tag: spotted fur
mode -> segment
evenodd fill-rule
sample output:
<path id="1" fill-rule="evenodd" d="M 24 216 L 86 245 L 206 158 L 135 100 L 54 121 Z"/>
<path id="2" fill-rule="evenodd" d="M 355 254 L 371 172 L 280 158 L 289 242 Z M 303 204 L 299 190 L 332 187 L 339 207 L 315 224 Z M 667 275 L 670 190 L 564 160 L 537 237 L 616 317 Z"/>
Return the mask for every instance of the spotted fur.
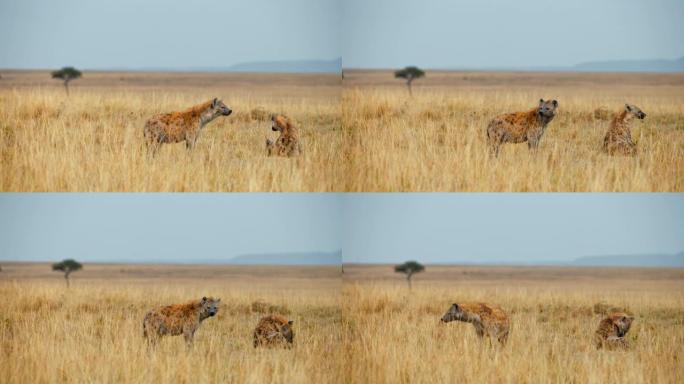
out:
<path id="1" fill-rule="evenodd" d="M 604 348 L 609 349 L 625 349 L 629 348 L 629 344 L 625 337 L 630 328 L 633 321 L 634 317 L 623 312 L 611 312 L 601 320 L 595 334 L 595 344 L 598 349 Z"/>
<path id="2" fill-rule="evenodd" d="M 441 321 L 445 323 L 453 321 L 461 321 L 473 324 L 477 335 L 481 338 L 487 336 L 498 341 L 504 345 L 507 341 L 510 329 L 510 322 L 508 316 L 500 307 L 484 303 L 454 303 L 442 317 Z"/>
<path id="3" fill-rule="evenodd" d="M 491 153 L 496 156 L 499 154 L 501 145 L 505 143 L 518 143 L 527 142 L 529 149 L 533 150 L 537 148 L 547 126 L 551 122 L 555 116 L 558 105 L 557 100 L 550 100 L 546 101 L 540 99 L 538 107 L 525 112 L 519 112 L 501 115 L 493 119 L 489 124 L 487 128 L 487 138 Z"/>
<path id="4" fill-rule="evenodd" d="M 280 135 L 274 143 L 271 139 L 266 139 L 266 144 L 267 154 L 270 156 L 274 155 L 291 157 L 301 155 L 301 146 L 300 144 L 298 130 L 287 117 L 281 115 L 277 115 L 271 117 L 273 131 L 279 131 Z"/>
<path id="5" fill-rule="evenodd" d="M 253 334 L 255 348 L 259 346 L 285 346 L 289 347 L 292 346 L 294 334 L 292 328 L 293 321 L 288 321 L 285 317 L 278 315 L 270 315 L 261 318 L 258 323 Z"/>
<path id="6" fill-rule="evenodd" d="M 603 151 L 611 155 L 619 154 L 631 156 L 636 155 L 637 150 L 636 145 L 632 140 L 630 129 L 630 123 L 634 118 L 643 119 L 647 116 L 641 109 L 633 105 L 625 104 L 625 108 L 614 117 L 604 138 L 603 145 Z"/>
<path id="7" fill-rule="evenodd" d="M 146 122 L 144 130 L 144 137 L 149 149 L 155 153 L 163 143 L 176 143 L 185 141 L 187 150 L 192 149 L 198 139 L 203 127 L 210 122 L 220 116 L 229 116 L 233 111 L 220 100 L 214 97 L 214 99 L 190 108 L 184 111 L 159 114 L 151 118 Z"/>
<path id="8" fill-rule="evenodd" d="M 167 335 L 183 335 L 187 344 L 192 344 L 194 336 L 202 321 L 217 314 L 220 299 L 217 299 L 204 297 L 200 300 L 191 301 L 183 304 L 178 304 L 160 307 L 147 313 L 144 319 L 143 326 L 144 336 L 149 342 L 154 343 L 162 336 Z"/>

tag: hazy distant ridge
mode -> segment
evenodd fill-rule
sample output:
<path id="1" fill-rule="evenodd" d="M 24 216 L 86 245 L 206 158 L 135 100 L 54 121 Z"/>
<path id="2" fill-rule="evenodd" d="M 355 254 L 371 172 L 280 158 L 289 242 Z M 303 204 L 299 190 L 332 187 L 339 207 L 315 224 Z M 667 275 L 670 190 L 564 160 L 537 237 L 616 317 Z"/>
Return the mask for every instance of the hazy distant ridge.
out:
<path id="1" fill-rule="evenodd" d="M 644 60 L 623 60 L 597 61 L 587 62 L 578 64 L 572 67 L 572 70 L 594 72 L 684 72 L 684 57 L 673 60 L 658 59 Z"/>
<path id="2" fill-rule="evenodd" d="M 342 262 L 342 250 L 331 252 L 295 252 L 285 253 L 263 254 L 248 254 L 237 256 L 227 260 L 226 262 L 232 264 L 257 265 L 340 265 Z"/>
<path id="3" fill-rule="evenodd" d="M 333 60 L 306 60 L 284 61 L 245 62 L 234 65 L 228 68 L 229 71 L 236 72 L 258 72 L 281 73 L 337 73 L 341 72 L 342 59 L 338 58 Z"/>
<path id="4" fill-rule="evenodd" d="M 583 257 L 575 259 L 572 265 L 585 266 L 621 266 L 644 267 L 684 267 L 684 252 L 672 255 L 662 254 L 648 254 L 626 255 L 614 255 L 592 256 Z"/>

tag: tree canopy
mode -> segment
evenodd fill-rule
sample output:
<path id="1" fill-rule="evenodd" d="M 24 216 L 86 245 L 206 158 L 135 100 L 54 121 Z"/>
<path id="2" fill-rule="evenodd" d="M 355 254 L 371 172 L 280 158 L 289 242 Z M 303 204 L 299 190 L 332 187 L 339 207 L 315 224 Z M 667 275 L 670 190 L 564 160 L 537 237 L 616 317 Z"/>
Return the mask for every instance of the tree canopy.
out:
<path id="1" fill-rule="evenodd" d="M 81 71 L 78 70 L 73 67 L 63 67 L 62 69 L 51 72 L 52 78 L 59 79 L 63 80 L 66 92 L 69 93 L 68 84 L 71 80 L 76 79 L 81 77 L 82 75 Z"/>
<path id="2" fill-rule="evenodd" d="M 408 261 L 402 264 L 394 266 L 395 273 L 402 273 L 406 274 L 406 276 L 410 289 L 411 285 L 411 278 L 413 274 L 425 271 L 425 267 L 421 264 L 415 261 Z"/>

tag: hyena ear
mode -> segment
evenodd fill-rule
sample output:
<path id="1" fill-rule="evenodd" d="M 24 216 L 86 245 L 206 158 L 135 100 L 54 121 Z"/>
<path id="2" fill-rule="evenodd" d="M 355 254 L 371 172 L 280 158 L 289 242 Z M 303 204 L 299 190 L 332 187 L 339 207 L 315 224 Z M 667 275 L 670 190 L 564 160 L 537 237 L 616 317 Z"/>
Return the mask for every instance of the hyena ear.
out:
<path id="1" fill-rule="evenodd" d="M 629 104 L 625 104 L 625 107 L 626 111 L 631 112 L 631 106 Z"/>
<path id="2" fill-rule="evenodd" d="M 459 305 L 457 303 L 453 303 L 452 306 L 457 309 L 459 308 Z"/>
<path id="3" fill-rule="evenodd" d="M 540 99 L 539 102 L 540 105 L 543 105 L 544 104 L 544 100 L 542 99 Z"/>
<path id="4" fill-rule="evenodd" d="M 553 104 L 555 108 L 556 106 L 557 108 L 558 104 L 557 100 L 553 99 L 555 100 L 552 100 L 552 104 Z"/>
<path id="5" fill-rule="evenodd" d="M 203 297 L 202 300 L 202 302 L 206 302 L 207 301 L 207 297 Z"/>
<path id="6" fill-rule="evenodd" d="M 288 322 L 289 325 L 293 325 L 293 321 L 291 320 L 289 321 Z"/>
<path id="7" fill-rule="evenodd" d="M 222 301 L 221 300 L 220 298 L 216 300 L 217 303 Z"/>
<path id="8" fill-rule="evenodd" d="M 212 102 L 212 107 L 216 107 L 217 106 L 219 102 L 218 98 L 214 98 Z"/>

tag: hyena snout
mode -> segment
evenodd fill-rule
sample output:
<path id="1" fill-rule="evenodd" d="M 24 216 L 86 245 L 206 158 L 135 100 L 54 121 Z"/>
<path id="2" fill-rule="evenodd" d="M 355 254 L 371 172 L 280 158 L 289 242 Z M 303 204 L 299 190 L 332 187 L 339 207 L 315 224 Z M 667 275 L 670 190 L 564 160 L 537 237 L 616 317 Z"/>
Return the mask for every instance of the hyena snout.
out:
<path id="1" fill-rule="evenodd" d="M 645 113 L 640 111 L 638 115 L 636 116 L 640 119 L 644 119 L 646 116 L 646 114 Z"/>

